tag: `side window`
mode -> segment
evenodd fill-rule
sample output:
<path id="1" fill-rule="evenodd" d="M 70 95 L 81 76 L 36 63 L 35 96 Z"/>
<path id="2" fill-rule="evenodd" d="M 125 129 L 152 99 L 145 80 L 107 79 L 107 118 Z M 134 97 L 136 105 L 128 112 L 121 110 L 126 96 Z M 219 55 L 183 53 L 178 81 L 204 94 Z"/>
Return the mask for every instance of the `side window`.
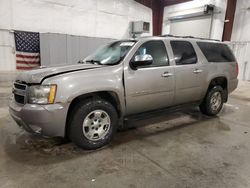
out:
<path id="1" fill-rule="evenodd" d="M 197 42 L 197 43 L 208 62 L 232 62 L 236 61 L 234 56 L 229 48 L 226 44 L 217 43 L 209 42 Z"/>
<path id="2" fill-rule="evenodd" d="M 173 50 L 175 61 L 177 66 L 178 65 L 184 65 L 193 64 L 197 63 L 197 56 L 191 43 L 186 41 L 170 41 L 171 46 Z"/>
<path id="3" fill-rule="evenodd" d="M 136 51 L 135 56 L 138 55 L 143 55 L 147 54 L 152 56 L 153 58 L 153 63 L 150 65 L 146 67 L 166 66 L 169 65 L 169 61 L 165 45 L 162 40 L 153 40 L 155 41 L 150 41 L 146 42 L 140 46 L 138 50 Z"/>

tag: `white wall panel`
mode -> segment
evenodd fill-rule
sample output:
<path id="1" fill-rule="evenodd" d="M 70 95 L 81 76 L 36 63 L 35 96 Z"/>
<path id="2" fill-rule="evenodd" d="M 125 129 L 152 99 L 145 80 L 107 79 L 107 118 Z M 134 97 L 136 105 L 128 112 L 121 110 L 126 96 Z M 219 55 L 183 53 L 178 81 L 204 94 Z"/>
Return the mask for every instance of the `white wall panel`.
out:
<path id="1" fill-rule="evenodd" d="M 249 33 L 250 27 L 250 9 L 248 9 L 250 6 L 250 1 L 248 0 L 238 0 L 237 2 L 235 15 L 233 29 L 231 41 L 250 41 L 250 31 Z"/>
<path id="2" fill-rule="evenodd" d="M 97 0 L 97 10 L 100 11 L 113 14 L 119 14 L 116 10 L 116 1 L 112 0 L 104 0 L 106 1 L 101 0 Z"/>
<path id="3" fill-rule="evenodd" d="M 214 15 L 212 29 L 211 38 L 215 39 L 222 40 L 223 32 L 224 28 L 225 14 L 226 14 L 227 0 L 212 0 L 211 3 L 212 4 L 214 4 L 216 8 L 215 11 L 220 13 Z"/>
<path id="4" fill-rule="evenodd" d="M 248 9 L 250 6 L 250 1 L 248 0 L 238 0 L 237 2 L 235 15 L 233 28 L 232 35 L 231 39 L 234 51 L 239 64 L 239 70 L 240 68 L 239 75 L 239 79 L 246 80 L 250 81 L 250 29 L 250 18 L 249 20 L 250 14 L 250 10 Z"/>
<path id="5" fill-rule="evenodd" d="M 13 33 L 11 33 L 8 31 L 4 30 L 0 30 L 0 70 L 6 71 L 10 71 L 15 70 L 16 67 L 15 62 L 14 46 Z"/>
<path id="6" fill-rule="evenodd" d="M 170 34 L 180 36 L 191 36 L 205 38 L 209 38 L 210 33 L 211 21 L 211 16 L 201 16 L 203 17 L 198 17 L 192 18 L 176 21 L 172 21 L 170 27 Z"/>
<path id="7" fill-rule="evenodd" d="M 95 36 L 99 37 L 103 35 L 105 35 L 105 37 L 112 38 L 113 35 L 113 38 L 117 38 L 114 36 L 114 30 L 117 29 L 113 26 L 114 20 L 115 15 L 111 14 L 109 14 L 102 12 L 97 12 L 96 19 L 96 32 Z M 110 32 L 112 28 L 113 31 L 111 32 Z M 119 31 L 119 28 L 118 29 Z"/>
<path id="8" fill-rule="evenodd" d="M 138 3 L 131 1 L 117 0 L 116 3 L 115 10 L 116 8 L 116 13 L 122 15 L 127 16 L 128 14 L 128 9 L 132 6 L 136 6 Z M 147 12 L 148 10 L 148 8 L 143 6 L 143 7 L 140 8 L 140 11 L 143 12 L 146 10 Z M 151 11 L 152 10 L 149 10 L 149 15 Z"/>
<path id="9" fill-rule="evenodd" d="M 129 37 L 128 30 L 131 21 L 138 20 L 148 21 L 152 24 L 152 10 L 132 0 L 74 0 L 70 1 L 64 0 L 12 0 L 13 16 L 13 27 L 18 30 L 36 31 L 67 34 L 96 37 L 114 38 Z"/>
<path id="10" fill-rule="evenodd" d="M 9 0 L 0 0 L 0 27 L 1 29 L 5 28 L 3 29 L 8 29 L 12 28 L 12 2 Z"/>
<path id="11" fill-rule="evenodd" d="M 189 14 L 195 12 L 198 8 L 203 6 L 206 4 L 211 4 L 215 5 L 215 10 L 216 14 L 214 14 L 212 26 L 211 31 L 211 38 L 221 40 L 223 32 L 225 16 L 227 1 L 227 0 L 195 0 L 188 2 L 170 6 L 165 7 L 164 10 L 163 26 L 162 33 L 165 34 L 169 34 L 171 25 L 170 21 L 168 21 L 168 18 L 172 15 L 176 16 L 178 15 Z M 199 26 L 202 27 L 203 25 Z M 197 29 L 200 30 L 200 28 Z"/>
<path id="12" fill-rule="evenodd" d="M 96 21 L 96 14 L 98 13 L 91 11 L 82 11 L 73 13 L 74 15 L 74 19 L 72 19 L 72 33 L 70 30 L 69 34 L 77 35 L 94 36 L 96 35 L 96 30 L 97 26 Z M 62 33 L 63 33 L 63 31 L 59 32 Z"/>

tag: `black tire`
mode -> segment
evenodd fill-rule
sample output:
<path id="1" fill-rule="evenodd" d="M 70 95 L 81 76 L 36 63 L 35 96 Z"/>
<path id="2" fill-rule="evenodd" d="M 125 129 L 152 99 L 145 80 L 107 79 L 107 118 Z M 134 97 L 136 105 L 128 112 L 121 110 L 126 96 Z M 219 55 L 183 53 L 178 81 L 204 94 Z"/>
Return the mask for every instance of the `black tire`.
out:
<path id="1" fill-rule="evenodd" d="M 204 114 L 210 116 L 214 116 L 218 114 L 222 108 L 223 106 L 224 98 L 225 93 L 222 87 L 220 86 L 214 86 L 213 88 L 209 89 L 203 101 L 200 105 L 200 111 Z M 221 99 L 220 105 L 219 102 L 216 109 L 213 108 L 212 99 L 213 101 L 213 96 L 219 92 Z"/>
<path id="2" fill-rule="evenodd" d="M 104 100 L 100 99 L 94 99 L 89 99 L 78 104 L 74 107 L 71 119 L 71 122 L 69 122 L 69 136 L 73 143 L 74 143 L 81 148 L 90 150 L 99 148 L 109 143 L 117 129 L 118 121 L 118 117 L 116 109 L 108 102 Z M 106 133 L 104 137 L 99 139 L 100 140 L 91 140 L 85 136 L 85 130 L 83 127 L 84 120 L 86 120 L 87 116 L 91 113 L 96 110 L 100 110 L 105 112 L 109 117 L 110 123 L 109 128 Z"/>

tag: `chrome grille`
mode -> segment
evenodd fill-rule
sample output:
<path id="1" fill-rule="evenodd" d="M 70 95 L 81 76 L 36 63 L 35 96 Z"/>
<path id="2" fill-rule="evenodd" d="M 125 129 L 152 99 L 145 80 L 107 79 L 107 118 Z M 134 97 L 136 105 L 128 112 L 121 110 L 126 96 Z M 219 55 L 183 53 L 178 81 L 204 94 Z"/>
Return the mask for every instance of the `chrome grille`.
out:
<path id="1" fill-rule="evenodd" d="M 14 85 L 13 89 L 12 93 L 13 91 L 15 101 L 20 104 L 24 104 L 26 103 L 27 95 L 27 85 L 22 83 L 19 83 L 15 82 Z"/>

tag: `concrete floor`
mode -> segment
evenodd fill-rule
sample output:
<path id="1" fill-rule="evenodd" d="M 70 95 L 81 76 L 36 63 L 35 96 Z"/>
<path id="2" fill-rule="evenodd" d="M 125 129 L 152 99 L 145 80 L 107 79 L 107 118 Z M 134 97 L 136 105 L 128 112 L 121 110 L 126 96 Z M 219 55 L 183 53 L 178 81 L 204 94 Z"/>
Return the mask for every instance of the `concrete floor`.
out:
<path id="1" fill-rule="evenodd" d="M 71 143 L 64 143 L 58 139 L 44 139 L 32 136 L 20 130 L 8 114 L 7 102 L 11 88 L 11 82 L 14 74 L 0 73 L 0 187 L 109 187 L 169 187 L 191 187 L 236 188 L 250 187 L 250 83 L 242 82 L 237 90 L 230 97 L 219 116 L 215 118 L 209 118 L 203 115 L 196 109 L 190 109 L 170 114 L 163 113 L 137 122 L 137 128 L 123 132 L 119 132 L 109 146 L 97 151 L 83 151 Z"/>

